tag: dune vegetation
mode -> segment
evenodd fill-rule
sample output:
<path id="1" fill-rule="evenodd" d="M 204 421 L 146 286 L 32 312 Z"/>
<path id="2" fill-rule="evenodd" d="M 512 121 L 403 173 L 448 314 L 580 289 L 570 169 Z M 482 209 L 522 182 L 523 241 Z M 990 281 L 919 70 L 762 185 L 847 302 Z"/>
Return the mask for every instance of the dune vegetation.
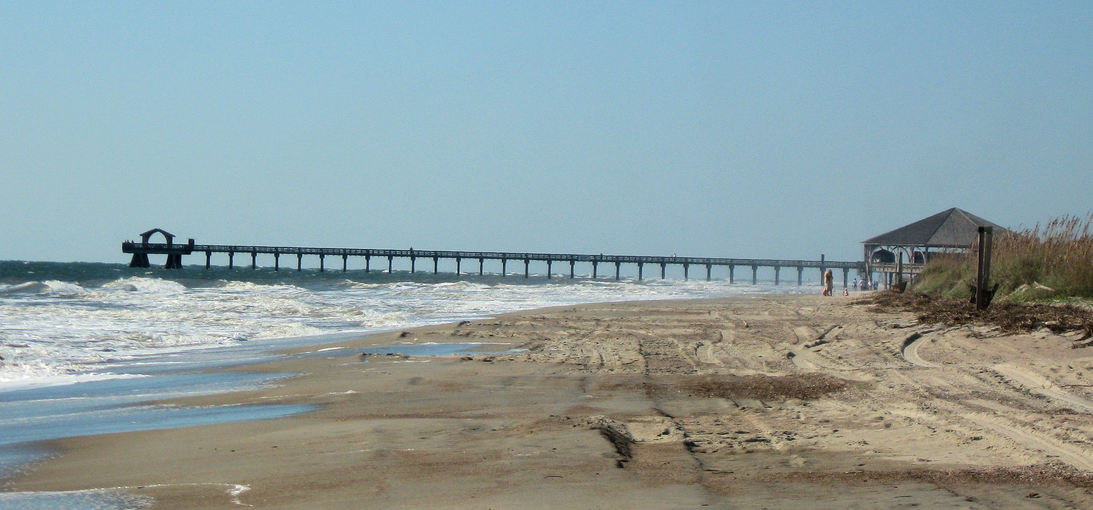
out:
<path id="1" fill-rule="evenodd" d="M 991 282 L 999 284 L 995 301 L 1025 302 L 1044 301 L 1090 301 L 1093 297 L 1093 212 L 1085 218 L 1066 216 L 1054 219 L 1046 224 L 1020 230 L 996 233 L 992 249 Z M 970 286 L 975 281 L 977 269 L 977 257 L 974 250 L 967 253 L 940 254 L 933 256 L 912 287 L 914 292 L 964 300 L 970 297 Z"/>

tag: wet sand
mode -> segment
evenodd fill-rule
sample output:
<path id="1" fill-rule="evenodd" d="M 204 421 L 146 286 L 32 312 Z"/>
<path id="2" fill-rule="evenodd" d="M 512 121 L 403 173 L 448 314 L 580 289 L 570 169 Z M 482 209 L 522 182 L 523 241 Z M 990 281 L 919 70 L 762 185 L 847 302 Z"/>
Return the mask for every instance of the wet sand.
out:
<path id="1" fill-rule="evenodd" d="M 318 404 L 318 412 L 271 420 L 74 438 L 51 442 L 61 454 L 8 481 L 4 490 L 55 491 L 114 488 L 155 499 L 157 508 L 776 508 L 804 505 L 810 508 L 1093 508 L 1093 349 L 1071 349 L 1074 337 L 1046 332 L 1005 336 L 987 327 L 920 324 L 908 313 L 876 313 L 846 297 L 751 296 L 703 301 L 600 304 L 532 311 L 492 319 L 389 333 L 329 346 L 349 348 L 251 366 L 245 370 L 301 373 L 273 388 L 175 400 L 176 405 Z M 495 351 L 438 357 L 359 355 L 365 347 L 403 343 L 485 342 Z"/>

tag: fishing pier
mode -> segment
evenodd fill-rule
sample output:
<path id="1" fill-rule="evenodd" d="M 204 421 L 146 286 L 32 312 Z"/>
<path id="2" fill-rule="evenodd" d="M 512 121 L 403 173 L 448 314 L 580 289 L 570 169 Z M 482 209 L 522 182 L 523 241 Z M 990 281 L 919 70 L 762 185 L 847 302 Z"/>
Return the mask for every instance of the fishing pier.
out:
<path id="1" fill-rule="evenodd" d="M 148 254 L 167 254 L 166 268 L 182 268 L 182 255 L 205 253 L 205 269 L 211 268 L 213 253 L 226 253 L 228 257 L 228 268 L 235 268 L 235 255 L 250 256 L 250 267 L 256 270 L 258 255 L 273 255 L 273 270 L 281 270 L 280 256 L 296 256 L 296 270 L 302 270 L 304 256 L 317 256 L 319 260 L 319 271 L 326 271 L 326 257 L 341 258 L 341 271 L 348 271 L 350 258 L 364 259 L 363 269 L 366 273 L 374 270 L 371 259 L 386 260 L 387 271 L 392 272 L 395 258 L 410 260 L 410 273 L 416 272 L 418 259 L 432 262 L 432 273 L 438 274 L 440 260 L 455 260 L 455 274 L 463 275 L 463 261 L 478 262 L 477 275 L 483 275 L 485 260 L 501 261 L 501 276 L 506 276 L 509 262 L 523 263 L 523 276 L 529 278 L 531 262 L 546 264 L 546 278 L 553 278 L 553 264 L 568 265 L 569 277 L 574 279 L 576 263 L 591 264 L 591 278 L 598 278 L 600 264 L 614 265 L 614 279 L 620 279 L 621 264 L 636 264 L 639 280 L 643 279 L 645 265 L 659 267 L 661 279 L 665 278 L 666 266 L 682 266 L 685 279 L 689 279 L 691 267 L 704 268 L 706 280 L 710 280 L 713 266 L 729 267 L 729 283 L 735 283 L 735 270 L 739 267 L 751 269 L 751 280 L 753 284 L 757 282 L 757 272 L 760 267 L 773 267 L 776 285 L 781 283 L 780 273 L 782 268 L 796 268 L 798 286 L 803 283 L 803 273 L 806 268 L 816 268 L 821 276 L 827 269 L 842 269 L 844 287 L 848 284 L 849 272 L 853 269 L 863 272 L 865 268 L 863 262 L 826 261 L 822 254 L 819 260 L 793 260 L 625 255 L 462 251 L 398 249 L 335 248 L 277 246 L 196 244 L 192 238 L 185 244 L 174 244 L 174 236 L 158 228 L 141 234 L 141 242 L 127 241 L 122 243 L 122 253 L 133 254 L 129 267 L 150 267 Z M 165 243 L 151 243 L 150 237 L 157 233 L 164 234 Z"/>

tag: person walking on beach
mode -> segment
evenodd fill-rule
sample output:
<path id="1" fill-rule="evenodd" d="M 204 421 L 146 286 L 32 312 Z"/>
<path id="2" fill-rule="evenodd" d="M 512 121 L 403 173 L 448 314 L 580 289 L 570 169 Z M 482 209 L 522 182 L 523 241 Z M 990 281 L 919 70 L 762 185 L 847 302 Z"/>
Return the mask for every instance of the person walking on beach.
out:
<path id="1" fill-rule="evenodd" d="M 831 269 L 827 269 L 823 276 L 824 287 L 823 296 L 832 296 L 833 284 L 833 273 Z"/>

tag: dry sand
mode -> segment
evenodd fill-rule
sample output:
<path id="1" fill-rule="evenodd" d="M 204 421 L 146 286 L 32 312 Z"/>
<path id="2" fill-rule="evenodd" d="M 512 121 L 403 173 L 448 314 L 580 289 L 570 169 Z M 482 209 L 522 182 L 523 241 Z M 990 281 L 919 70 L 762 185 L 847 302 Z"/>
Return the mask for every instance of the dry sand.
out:
<path id="1" fill-rule="evenodd" d="M 524 352 L 426 358 L 391 356 L 315 356 L 253 366 L 250 370 L 299 372 L 304 375 L 263 390 L 187 399 L 175 404 L 305 403 L 322 405 L 317 412 L 275 420 L 75 438 L 52 443 L 62 454 L 9 483 L 8 491 L 68 490 L 118 487 L 155 498 L 161 508 L 785 508 L 1093 508 L 1093 349 L 1070 349 L 1073 338 L 1048 332 L 1006 336 L 982 327 L 948 327 L 917 323 L 910 314 L 876 313 L 843 297 L 765 296 L 704 301 L 601 304 L 534 311 L 492 319 L 385 334 L 336 345 L 356 348 L 405 342 L 496 342 L 495 349 L 524 348 Z"/>

